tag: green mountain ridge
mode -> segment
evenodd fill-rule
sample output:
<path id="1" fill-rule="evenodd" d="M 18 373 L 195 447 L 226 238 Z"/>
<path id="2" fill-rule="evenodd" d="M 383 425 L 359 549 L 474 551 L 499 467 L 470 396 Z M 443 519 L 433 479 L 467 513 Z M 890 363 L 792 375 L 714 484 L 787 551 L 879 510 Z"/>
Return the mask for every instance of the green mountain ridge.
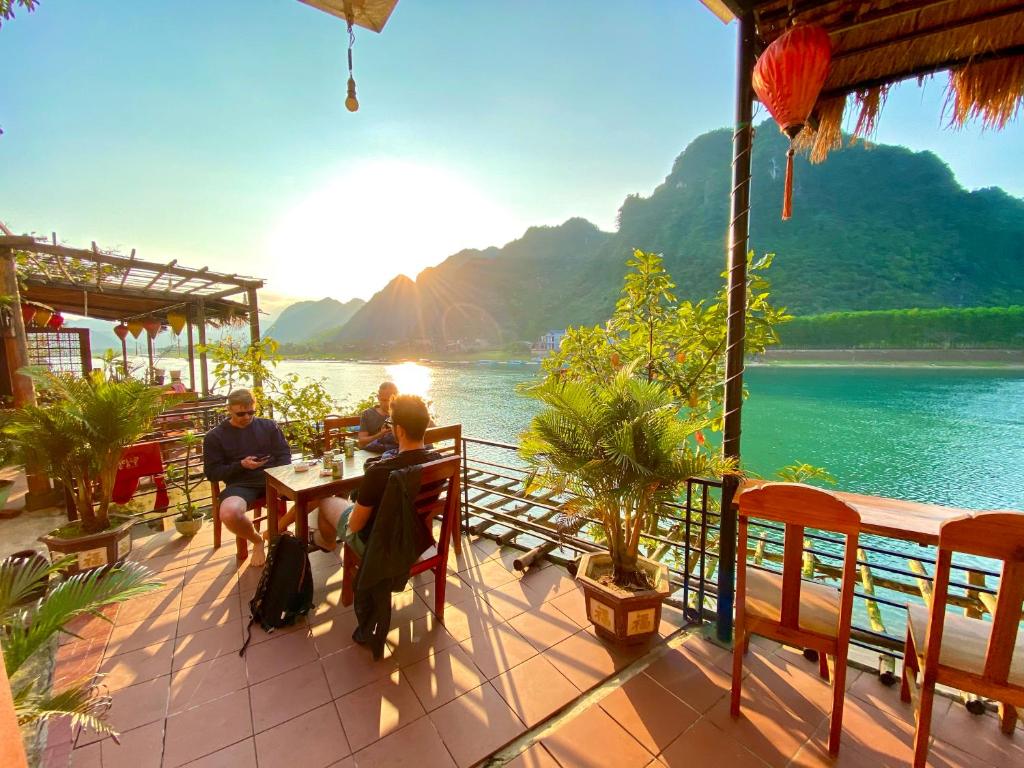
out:
<path id="1" fill-rule="evenodd" d="M 264 335 L 283 343 L 306 342 L 326 332 L 344 325 L 366 303 L 363 299 L 356 298 L 344 303 L 328 297 L 317 301 L 301 301 L 286 307 Z"/>
<path id="2" fill-rule="evenodd" d="M 773 123 L 758 125 L 752 160 L 751 249 L 777 253 L 771 275 L 774 302 L 799 315 L 838 311 L 1014 305 L 1024 301 L 1024 201 L 997 189 L 963 190 L 946 164 L 934 154 L 895 146 L 855 144 L 833 152 L 825 163 L 814 166 L 801 156 L 796 157 L 793 219 L 780 220 L 787 143 Z M 415 278 L 396 277 L 343 325 L 316 338 L 327 348 L 370 348 L 392 344 L 429 344 L 438 349 L 477 339 L 492 345 L 535 338 L 548 329 L 604 321 L 619 294 L 626 258 L 634 247 L 662 253 L 684 299 L 712 297 L 722 284 L 731 174 L 731 132 L 723 128 L 698 137 L 677 157 L 667 178 L 647 197 L 629 195 L 620 209 L 618 231 L 609 234 L 578 217 L 556 227 L 535 227 L 501 248 L 461 251 Z"/>

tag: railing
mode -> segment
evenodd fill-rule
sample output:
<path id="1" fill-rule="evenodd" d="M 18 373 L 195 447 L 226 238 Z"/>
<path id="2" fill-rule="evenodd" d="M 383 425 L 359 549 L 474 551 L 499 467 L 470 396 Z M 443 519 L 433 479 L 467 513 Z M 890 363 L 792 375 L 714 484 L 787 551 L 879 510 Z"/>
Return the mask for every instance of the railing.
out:
<path id="1" fill-rule="evenodd" d="M 464 436 L 463 441 L 463 524 L 466 532 L 490 538 L 501 544 L 521 549 L 525 554 L 516 560 L 517 567 L 526 568 L 542 555 L 571 567 L 582 553 L 603 550 L 597 520 L 577 517 L 569 527 L 561 514 L 567 496 L 543 489 L 525 493 L 528 469 L 516 460 L 517 445 Z M 644 555 L 668 565 L 671 587 L 668 603 L 682 609 L 691 620 L 700 621 L 710 616 L 714 607 L 715 588 L 712 580 L 717 560 L 709 533 L 717 528 L 719 481 L 693 478 L 687 484 L 686 497 L 655 515 L 649 528 L 640 538 Z"/>

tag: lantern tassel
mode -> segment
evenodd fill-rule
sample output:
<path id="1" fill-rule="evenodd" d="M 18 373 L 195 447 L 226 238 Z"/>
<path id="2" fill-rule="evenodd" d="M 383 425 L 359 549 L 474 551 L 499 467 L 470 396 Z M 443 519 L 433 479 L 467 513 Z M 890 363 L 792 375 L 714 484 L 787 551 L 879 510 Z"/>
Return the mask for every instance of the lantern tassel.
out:
<path id="1" fill-rule="evenodd" d="M 791 145 L 787 152 L 787 161 L 782 214 L 782 220 L 790 220 L 792 213 L 792 197 L 793 175 L 794 149 Z"/>

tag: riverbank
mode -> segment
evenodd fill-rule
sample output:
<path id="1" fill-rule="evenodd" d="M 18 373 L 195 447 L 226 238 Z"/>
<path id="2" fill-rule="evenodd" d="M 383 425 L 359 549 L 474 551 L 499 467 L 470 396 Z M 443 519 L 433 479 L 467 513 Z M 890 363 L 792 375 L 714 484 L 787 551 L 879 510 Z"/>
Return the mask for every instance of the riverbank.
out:
<path id="1" fill-rule="evenodd" d="M 749 365 L 836 367 L 850 366 L 861 367 L 928 367 L 1024 369 L 1024 350 L 1018 349 L 783 349 L 773 348 L 763 356 L 748 361 Z"/>

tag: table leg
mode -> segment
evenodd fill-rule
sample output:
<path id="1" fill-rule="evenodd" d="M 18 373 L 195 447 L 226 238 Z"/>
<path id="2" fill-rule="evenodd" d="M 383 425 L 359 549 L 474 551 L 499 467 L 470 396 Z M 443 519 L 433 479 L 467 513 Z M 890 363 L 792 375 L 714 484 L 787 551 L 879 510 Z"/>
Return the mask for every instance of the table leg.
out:
<path id="1" fill-rule="evenodd" d="M 454 511 L 454 519 L 451 526 L 452 544 L 456 555 L 461 557 L 462 551 L 462 538 L 461 509 L 460 505 L 456 503 Z"/>
<path id="2" fill-rule="evenodd" d="M 278 517 L 277 513 L 279 501 L 277 489 L 268 481 L 265 494 L 267 521 L 268 529 L 271 541 L 275 540 L 279 533 L 278 526 Z"/>
<path id="3" fill-rule="evenodd" d="M 307 512 L 308 503 L 305 497 L 300 496 L 296 499 L 295 506 L 295 511 L 296 519 L 295 523 L 296 529 L 296 535 L 300 542 L 306 543 L 309 539 Z"/>

